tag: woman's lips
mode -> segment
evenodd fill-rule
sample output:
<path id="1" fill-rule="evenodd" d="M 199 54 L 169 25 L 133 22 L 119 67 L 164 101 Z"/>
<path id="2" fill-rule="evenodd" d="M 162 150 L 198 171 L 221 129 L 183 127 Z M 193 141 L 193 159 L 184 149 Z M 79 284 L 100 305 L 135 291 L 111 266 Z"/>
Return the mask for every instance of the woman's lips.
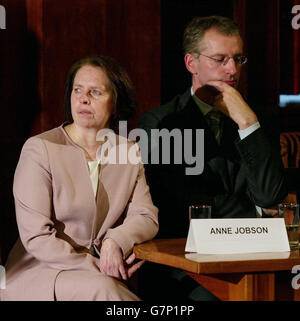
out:
<path id="1" fill-rule="evenodd" d="M 82 115 L 87 115 L 91 114 L 91 112 L 87 110 L 80 110 L 78 113 Z"/>

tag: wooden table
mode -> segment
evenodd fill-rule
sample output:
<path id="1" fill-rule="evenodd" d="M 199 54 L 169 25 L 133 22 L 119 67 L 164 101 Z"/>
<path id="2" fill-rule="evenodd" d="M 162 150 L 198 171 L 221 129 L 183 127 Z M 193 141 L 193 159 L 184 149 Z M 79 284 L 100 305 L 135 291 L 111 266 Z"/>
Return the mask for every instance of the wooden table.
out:
<path id="1" fill-rule="evenodd" d="M 184 270 L 191 277 L 220 299 L 233 301 L 237 300 L 248 301 L 268 300 L 269 301 L 289 301 L 300 300 L 300 290 L 294 290 L 291 284 L 293 278 L 300 273 L 300 260 L 299 250 L 294 250 L 290 252 L 278 253 L 263 253 L 219 256 L 215 255 L 202 255 L 194 253 L 186 253 L 185 250 L 186 239 L 158 239 L 134 246 L 134 252 L 137 258 L 156 263 L 170 266 Z M 297 274 L 292 274 L 291 269 L 298 264 L 299 268 Z M 296 283 L 300 284 L 300 279 Z"/>

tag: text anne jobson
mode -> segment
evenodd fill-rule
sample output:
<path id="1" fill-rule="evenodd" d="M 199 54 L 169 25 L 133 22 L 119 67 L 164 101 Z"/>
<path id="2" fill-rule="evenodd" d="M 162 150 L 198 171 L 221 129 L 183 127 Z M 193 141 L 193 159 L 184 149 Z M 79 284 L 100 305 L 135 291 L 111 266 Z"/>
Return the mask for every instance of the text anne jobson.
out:
<path id="1" fill-rule="evenodd" d="M 211 234 L 268 234 L 268 227 L 237 227 L 235 231 L 232 230 L 232 227 L 224 227 L 220 228 L 211 228 L 210 233 Z"/>

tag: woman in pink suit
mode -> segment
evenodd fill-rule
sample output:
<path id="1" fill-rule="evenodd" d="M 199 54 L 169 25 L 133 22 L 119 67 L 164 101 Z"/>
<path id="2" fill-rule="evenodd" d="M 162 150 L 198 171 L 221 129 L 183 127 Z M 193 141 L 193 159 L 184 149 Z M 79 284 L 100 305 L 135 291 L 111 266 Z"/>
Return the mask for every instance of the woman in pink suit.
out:
<path id="1" fill-rule="evenodd" d="M 136 145 L 108 130 L 115 128 L 119 120 L 126 120 L 133 115 L 135 107 L 130 80 L 124 70 L 110 57 L 87 57 L 75 63 L 69 72 L 65 93 L 65 111 L 69 121 L 58 127 L 31 138 L 24 144 L 14 177 L 14 194 L 18 227 L 20 237 L 10 253 L 6 266 L 6 289 L 1 291 L 1 300 L 139 300 L 139 298 L 126 287 L 125 282 L 144 262 L 136 262 L 132 249 L 135 244 L 152 239 L 158 231 L 157 208 L 153 205 Z M 132 161 L 131 153 L 137 156 L 137 161 Z"/>

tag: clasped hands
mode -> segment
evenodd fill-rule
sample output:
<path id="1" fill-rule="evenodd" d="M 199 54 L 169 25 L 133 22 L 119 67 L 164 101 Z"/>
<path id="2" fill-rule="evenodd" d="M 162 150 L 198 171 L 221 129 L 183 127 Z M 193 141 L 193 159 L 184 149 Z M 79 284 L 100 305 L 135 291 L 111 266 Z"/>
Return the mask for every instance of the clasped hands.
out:
<path id="1" fill-rule="evenodd" d="M 100 252 L 100 264 L 99 262 L 100 271 L 106 275 L 119 279 L 127 280 L 143 265 L 145 261 L 136 261 L 135 253 L 131 253 L 124 261 L 122 251 L 118 244 L 112 239 L 108 238 L 102 242 L 102 246 Z"/>
<path id="2" fill-rule="evenodd" d="M 239 92 L 233 87 L 222 81 L 211 81 L 207 82 L 207 86 L 202 87 L 206 91 L 205 96 L 210 95 L 210 102 L 215 108 L 217 110 L 229 117 L 238 125 L 240 130 L 246 129 L 258 121 L 256 115 L 253 111 L 245 101 Z M 217 90 L 210 90 L 213 88 L 207 88 L 209 85 Z M 198 90 L 196 95 L 201 99 L 198 95 Z M 201 87 L 199 91 L 201 93 Z"/>

